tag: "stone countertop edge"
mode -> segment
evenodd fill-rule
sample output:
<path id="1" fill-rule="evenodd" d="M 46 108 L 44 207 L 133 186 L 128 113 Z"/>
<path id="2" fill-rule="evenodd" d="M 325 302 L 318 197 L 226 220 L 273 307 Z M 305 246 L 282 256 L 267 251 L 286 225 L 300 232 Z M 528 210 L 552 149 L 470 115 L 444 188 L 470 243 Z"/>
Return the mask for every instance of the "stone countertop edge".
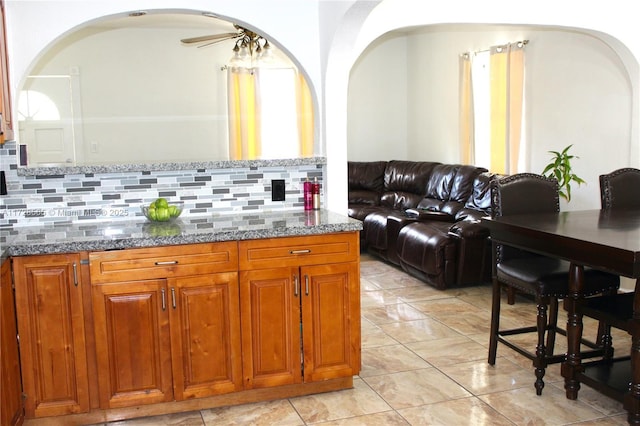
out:
<path id="1" fill-rule="evenodd" d="M 322 210 L 316 213 L 296 212 L 237 215 L 231 217 L 223 216 L 208 218 L 190 217 L 187 223 L 181 222 L 174 224 L 152 224 L 143 219 L 129 222 L 107 222 L 93 224 L 90 234 L 78 236 L 78 229 L 85 228 L 87 224 L 50 227 L 25 227 L 13 235 L 2 235 L 0 255 L 2 261 L 11 256 L 69 253 L 85 251 L 98 251 L 228 241 L 297 236 L 315 235 L 362 230 L 362 222 L 342 215 Z M 162 234 L 163 228 L 176 231 L 175 235 L 154 235 L 154 225 Z M 66 232 L 74 234 L 73 237 L 66 236 Z"/>

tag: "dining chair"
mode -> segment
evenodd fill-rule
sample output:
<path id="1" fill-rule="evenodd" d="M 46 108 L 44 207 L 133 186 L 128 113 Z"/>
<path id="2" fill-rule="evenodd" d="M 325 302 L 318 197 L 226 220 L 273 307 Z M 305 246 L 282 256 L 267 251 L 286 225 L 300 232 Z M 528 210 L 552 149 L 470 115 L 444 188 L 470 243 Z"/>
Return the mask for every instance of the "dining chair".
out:
<path id="1" fill-rule="evenodd" d="M 630 168 L 621 168 L 610 173 L 599 176 L 601 201 L 601 208 L 604 210 L 615 208 L 640 207 L 640 169 Z"/>
<path id="2" fill-rule="evenodd" d="M 616 294 L 608 295 L 587 299 L 578 307 L 578 312 L 583 315 L 600 321 L 599 337 L 598 341 L 602 343 L 605 353 L 603 359 L 612 362 L 614 353 L 611 331 L 612 327 L 631 333 L 632 321 L 634 292 L 616 292 Z M 602 213 L 615 213 L 616 209 L 640 208 L 640 169 L 630 168 L 622 168 L 599 176 L 600 187 L 601 209 Z M 640 284 L 640 280 L 636 284 L 637 289 Z"/>
<path id="3" fill-rule="evenodd" d="M 534 385 L 537 395 L 541 395 L 544 384 L 543 378 L 548 365 L 564 361 L 565 353 L 554 353 L 556 333 L 566 335 L 565 329 L 558 326 L 558 301 L 569 296 L 569 263 L 563 260 L 547 257 L 501 244 L 493 241 L 493 267 L 492 308 L 488 363 L 495 366 L 498 342 L 532 360 L 536 379 Z M 558 182 L 554 179 L 531 173 L 519 173 L 493 181 L 491 186 L 492 218 L 497 219 L 504 216 L 520 214 L 555 213 L 559 212 Z M 508 329 L 500 329 L 501 293 L 503 288 L 513 289 L 532 298 L 536 304 L 536 324 Z M 584 268 L 584 283 L 585 295 L 591 295 L 616 292 L 619 287 L 619 276 L 588 268 Z M 584 350 L 580 353 L 583 358 L 600 356 L 604 353 L 600 344 L 583 339 Z M 537 333 L 537 344 L 533 348 L 519 342 L 509 337 L 526 333 Z"/>

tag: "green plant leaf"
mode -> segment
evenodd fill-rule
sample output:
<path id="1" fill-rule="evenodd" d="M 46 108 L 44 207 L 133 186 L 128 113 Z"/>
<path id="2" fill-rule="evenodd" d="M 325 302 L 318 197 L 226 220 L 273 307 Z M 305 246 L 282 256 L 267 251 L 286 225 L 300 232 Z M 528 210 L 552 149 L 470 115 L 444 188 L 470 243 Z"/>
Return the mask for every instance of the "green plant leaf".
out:
<path id="1" fill-rule="evenodd" d="M 551 160 L 544 168 L 542 174 L 543 175 L 549 178 L 554 178 L 558 181 L 559 191 L 559 195 L 569 202 L 571 199 L 571 182 L 575 182 L 578 186 L 586 183 L 583 179 L 577 176 L 572 170 L 572 160 L 580 158 L 576 156 L 569 154 L 569 151 L 572 146 L 572 144 L 564 148 L 561 152 L 557 151 L 548 151 L 552 156 Z"/>

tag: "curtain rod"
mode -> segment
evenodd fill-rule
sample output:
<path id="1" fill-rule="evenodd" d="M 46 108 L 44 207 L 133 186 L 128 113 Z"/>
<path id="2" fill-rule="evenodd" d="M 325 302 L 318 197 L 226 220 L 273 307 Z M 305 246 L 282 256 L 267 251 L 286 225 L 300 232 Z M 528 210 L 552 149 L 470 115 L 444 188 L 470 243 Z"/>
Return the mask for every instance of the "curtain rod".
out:
<path id="1" fill-rule="evenodd" d="M 528 44 L 530 40 L 524 39 L 526 40 L 517 41 L 517 42 L 502 44 L 503 45 L 498 45 L 495 47 L 505 46 L 509 44 L 515 44 L 519 46 L 517 47 L 522 47 Z M 461 55 L 468 55 L 472 53 L 474 54 L 478 53 L 487 52 L 491 50 L 491 48 L 486 48 L 488 49 L 479 50 L 471 52 L 465 52 Z"/>

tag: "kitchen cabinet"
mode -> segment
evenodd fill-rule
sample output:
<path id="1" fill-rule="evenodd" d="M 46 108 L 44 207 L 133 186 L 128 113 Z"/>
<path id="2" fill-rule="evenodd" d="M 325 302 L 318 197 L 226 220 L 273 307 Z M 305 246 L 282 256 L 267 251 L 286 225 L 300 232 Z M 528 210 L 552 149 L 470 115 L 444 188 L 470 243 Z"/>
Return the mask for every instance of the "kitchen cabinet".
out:
<path id="1" fill-rule="evenodd" d="M 239 242 L 240 287 L 242 330 L 243 371 L 245 388 L 263 388 L 290 384 L 314 382 L 359 374 L 360 365 L 360 302 L 359 279 L 359 238 L 356 232 L 326 235 L 243 241 Z"/>
<path id="2" fill-rule="evenodd" d="M 187 399 L 237 391 L 242 388 L 239 308 L 237 270 L 237 242 L 217 243 L 98 252 L 90 253 L 90 264 L 98 372 L 100 407 L 106 409 Z"/>
<path id="3" fill-rule="evenodd" d="M 23 418 L 22 389 L 20 372 L 19 357 L 13 288 L 12 283 L 10 261 L 6 259 L 2 264 L 0 272 L 0 395 L 0 425 L 15 425 L 21 423 Z"/>
<path id="4" fill-rule="evenodd" d="M 79 270 L 80 254 L 61 254 L 57 255 L 39 255 L 13 258 L 17 322 L 20 339 L 20 351 L 25 413 L 26 418 L 60 415 L 85 412 L 89 410 L 88 378 L 82 288 L 84 284 Z"/>
<path id="5" fill-rule="evenodd" d="M 120 249 L 69 254 L 16 256 L 11 259 L 14 276 L 17 326 L 20 337 L 20 360 L 24 397 L 24 417 L 35 425 L 47 425 L 55 415 L 57 424 L 88 424 L 291 397 L 351 388 L 360 368 L 359 232 L 340 232 L 331 234 Z M 2 375 L 3 405 L 6 385 L 17 389 L 2 407 L 3 416 L 21 402 L 19 383 L 6 384 Z M 3 320 L 12 316 L 4 307 L 13 296 L 4 284 L 9 281 L 3 274 L 2 291 Z M 12 343 L 3 323 L 3 375 L 5 370 L 4 339 Z"/>

